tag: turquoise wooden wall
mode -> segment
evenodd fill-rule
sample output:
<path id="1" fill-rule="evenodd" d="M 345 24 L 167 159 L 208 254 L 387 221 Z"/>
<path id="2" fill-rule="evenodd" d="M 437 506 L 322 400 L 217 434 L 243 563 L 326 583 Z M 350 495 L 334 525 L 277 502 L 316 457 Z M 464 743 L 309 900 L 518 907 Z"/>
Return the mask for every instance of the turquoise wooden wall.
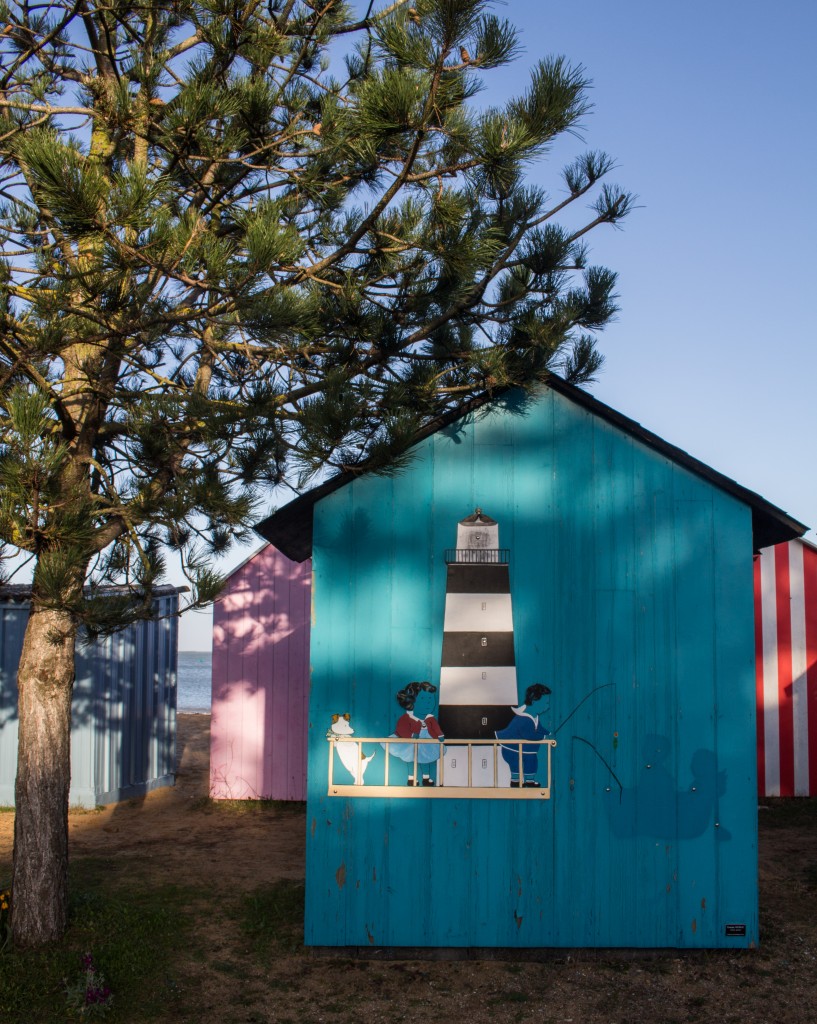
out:
<path id="1" fill-rule="evenodd" d="M 421 442 L 410 468 L 396 477 L 364 477 L 322 500 L 315 509 L 312 659 L 309 732 L 306 942 L 313 945 L 487 947 L 724 947 L 757 942 L 757 862 L 751 514 L 749 508 L 552 391 L 526 404 L 519 396 Z M 580 705 L 556 736 L 551 801 L 353 799 L 327 796 L 328 728 L 332 714 L 349 712 L 356 736 L 388 735 L 401 711 L 394 696 L 411 679 L 439 680 L 446 574 L 443 552 L 455 544 L 456 524 L 478 505 L 499 522 L 501 547 L 509 547 L 519 690 L 537 681 L 550 685 L 552 729 Z M 382 779 L 384 753 L 377 752 L 365 781 Z M 727 925 L 745 925 L 745 935 L 727 935 Z"/>

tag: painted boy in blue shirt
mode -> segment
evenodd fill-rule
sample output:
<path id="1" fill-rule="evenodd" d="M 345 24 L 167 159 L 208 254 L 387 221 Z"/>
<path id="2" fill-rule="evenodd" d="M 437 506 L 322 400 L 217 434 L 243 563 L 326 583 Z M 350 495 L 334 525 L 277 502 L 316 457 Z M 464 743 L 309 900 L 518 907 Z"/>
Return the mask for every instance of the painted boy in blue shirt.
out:
<path id="1" fill-rule="evenodd" d="M 518 707 L 512 708 L 513 716 L 509 724 L 503 729 L 496 731 L 496 737 L 501 740 L 543 740 L 550 734 L 540 723 L 539 716 L 549 710 L 551 689 L 542 684 L 534 684 L 526 690 L 524 702 Z M 501 746 L 502 755 L 511 770 L 511 787 L 525 786 L 532 787 L 539 785 L 537 780 L 539 745 L 523 744 L 521 749 L 522 774 L 525 782 L 520 782 L 520 746 L 515 743 Z"/>

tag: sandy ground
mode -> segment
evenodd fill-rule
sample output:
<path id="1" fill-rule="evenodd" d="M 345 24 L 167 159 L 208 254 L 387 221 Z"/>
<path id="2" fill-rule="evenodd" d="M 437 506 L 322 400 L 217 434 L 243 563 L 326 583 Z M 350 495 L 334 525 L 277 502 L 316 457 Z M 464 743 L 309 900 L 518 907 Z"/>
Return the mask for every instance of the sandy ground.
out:
<path id="1" fill-rule="evenodd" d="M 305 833 L 302 814 L 293 822 L 291 814 L 285 816 L 287 828 L 270 827 L 270 816 L 235 816 L 214 814 L 207 805 L 209 773 L 209 715 L 185 714 L 178 715 L 177 748 L 178 768 L 175 786 L 158 789 L 141 798 L 110 805 L 102 810 L 69 814 L 70 857 L 123 855 L 138 858 L 142 866 L 159 860 L 167 877 L 175 877 L 182 883 L 189 878 L 213 886 L 222 884 L 227 869 L 233 889 L 250 889 L 281 878 L 303 878 Z"/>
<path id="2" fill-rule="evenodd" d="M 367 961 L 312 956 L 304 950 L 275 953 L 266 961 L 250 953 L 246 936 L 225 916 L 199 912 L 198 952 L 175 966 L 179 988 L 165 1019 L 180 1024 L 281 1024 L 439 1020 L 467 1024 L 570 1022 L 592 1024 L 672 1024 L 700 1021 L 752 1024 L 815 1024 L 817 1020 L 817 801 L 801 801 L 797 808 L 772 801 L 760 813 L 761 949 L 741 952 L 663 953 L 654 958 L 601 955 L 592 959 L 565 953 L 542 963 L 495 962 Z M 70 813 L 70 841 L 73 860 L 104 858 L 123 879 L 174 881 L 200 891 L 202 904 L 228 885 L 233 900 L 284 879 L 303 879 L 305 822 L 303 808 L 270 807 L 259 813 L 224 813 L 208 801 L 209 716 L 180 714 L 178 732 L 179 767 L 176 786 L 97 811 Z M 10 864 L 14 815 L 0 817 L 0 867 Z"/>
<path id="3" fill-rule="evenodd" d="M 177 748 L 178 769 L 175 786 L 159 788 L 143 797 L 93 810 L 73 810 L 69 815 L 69 854 L 72 860 L 90 856 L 137 858 L 142 871 L 155 861 L 162 864 L 165 876 L 219 884 L 223 881 L 227 863 L 234 887 L 250 889 L 277 878 L 303 878 L 304 842 L 303 815 L 298 816 L 299 825 L 293 826 L 289 815 L 287 829 L 271 828 L 269 816 L 241 816 L 239 829 L 235 818 L 211 813 L 207 805 L 209 769 L 209 715 L 185 714 L 178 715 Z M 13 814 L 0 814 L 0 865 L 10 864 L 13 841 Z"/>

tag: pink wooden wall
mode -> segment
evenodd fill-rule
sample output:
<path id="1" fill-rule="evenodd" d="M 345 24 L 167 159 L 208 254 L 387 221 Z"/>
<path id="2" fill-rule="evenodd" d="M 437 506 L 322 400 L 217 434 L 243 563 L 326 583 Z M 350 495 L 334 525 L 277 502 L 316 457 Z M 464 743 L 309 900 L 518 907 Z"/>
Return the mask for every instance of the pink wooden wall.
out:
<path id="1" fill-rule="evenodd" d="M 214 608 L 210 775 L 210 795 L 215 799 L 256 799 L 305 800 L 311 585 L 311 561 L 295 564 L 269 544 L 233 573 Z"/>

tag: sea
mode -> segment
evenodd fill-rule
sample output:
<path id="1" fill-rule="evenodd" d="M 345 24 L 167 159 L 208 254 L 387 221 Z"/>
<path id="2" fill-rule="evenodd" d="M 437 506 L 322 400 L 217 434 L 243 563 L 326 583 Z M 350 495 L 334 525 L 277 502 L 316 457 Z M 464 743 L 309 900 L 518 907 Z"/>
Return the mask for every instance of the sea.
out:
<path id="1" fill-rule="evenodd" d="M 178 682 L 177 711 L 184 713 L 210 713 L 211 706 L 212 657 L 210 652 L 180 651 L 178 655 Z"/>

